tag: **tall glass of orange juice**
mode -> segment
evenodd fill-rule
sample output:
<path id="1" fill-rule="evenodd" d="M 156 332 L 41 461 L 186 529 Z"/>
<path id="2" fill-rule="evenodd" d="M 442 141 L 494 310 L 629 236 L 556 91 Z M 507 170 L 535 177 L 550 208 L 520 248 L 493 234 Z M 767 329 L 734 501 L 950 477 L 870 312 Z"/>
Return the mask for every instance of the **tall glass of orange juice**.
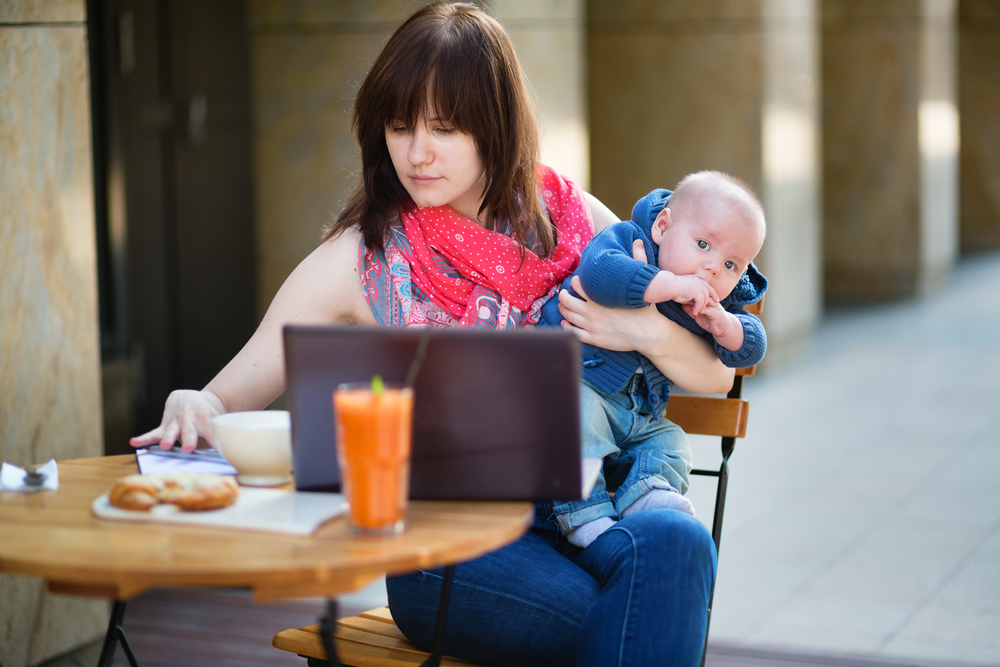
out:
<path id="1" fill-rule="evenodd" d="M 354 531 L 365 534 L 397 534 L 403 531 L 409 484 L 413 395 L 412 389 L 395 386 L 375 386 L 371 383 L 350 383 L 339 385 L 333 394 L 338 456 L 344 494 L 349 506 L 349 520 Z"/>

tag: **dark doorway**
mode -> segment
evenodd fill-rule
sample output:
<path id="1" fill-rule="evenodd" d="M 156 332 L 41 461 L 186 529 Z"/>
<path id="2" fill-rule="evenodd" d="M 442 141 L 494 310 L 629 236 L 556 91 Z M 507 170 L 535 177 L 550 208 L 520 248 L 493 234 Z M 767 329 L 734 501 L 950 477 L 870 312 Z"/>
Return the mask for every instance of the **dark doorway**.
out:
<path id="1" fill-rule="evenodd" d="M 105 373 L 106 452 L 128 451 L 126 437 L 158 426 L 166 397 L 173 388 L 202 388 L 242 346 L 255 329 L 255 254 L 252 201 L 249 46 L 246 0 L 89 0 L 88 9 L 91 46 L 102 347 Z"/>

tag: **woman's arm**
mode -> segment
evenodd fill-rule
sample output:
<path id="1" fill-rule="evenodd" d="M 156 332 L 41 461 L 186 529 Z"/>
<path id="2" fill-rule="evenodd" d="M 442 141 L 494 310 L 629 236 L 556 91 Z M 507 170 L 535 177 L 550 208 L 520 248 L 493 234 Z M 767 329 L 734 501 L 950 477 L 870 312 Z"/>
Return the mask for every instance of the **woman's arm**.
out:
<path id="1" fill-rule="evenodd" d="M 159 442 L 166 449 L 179 439 L 185 451 L 194 450 L 200 437 L 213 444 L 210 419 L 223 412 L 263 409 L 284 390 L 283 328 L 285 324 L 375 323 L 362 290 L 358 273 L 358 249 L 360 234 L 352 230 L 324 243 L 299 264 L 278 291 L 256 331 L 244 347 L 202 391 L 177 389 L 167 399 L 161 426 L 129 441 L 135 448 Z"/>
<path id="2" fill-rule="evenodd" d="M 584 299 L 577 299 L 564 290 L 559 294 L 560 310 L 564 318 L 563 328 L 574 332 L 581 341 L 606 349 L 619 351 L 636 350 L 645 356 L 677 386 L 686 391 L 703 394 L 725 393 L 733 386 L 734 370 L 723 365 L 710 343 L 663 316 L 653 305 L 637 309 L 620 309 L 606 308 L 586 299 L 578 278 L 574 276 L 572 286 Z"/>
<path id="3" fill-rule="evenodd" d="M 585 198 L 590 208 L 595 225 L 595 234 L 600 232 L 609 225 L 620 221 L 620 219 L 607 207 L 599 200 L 590 193 L 584 192 Z"/>

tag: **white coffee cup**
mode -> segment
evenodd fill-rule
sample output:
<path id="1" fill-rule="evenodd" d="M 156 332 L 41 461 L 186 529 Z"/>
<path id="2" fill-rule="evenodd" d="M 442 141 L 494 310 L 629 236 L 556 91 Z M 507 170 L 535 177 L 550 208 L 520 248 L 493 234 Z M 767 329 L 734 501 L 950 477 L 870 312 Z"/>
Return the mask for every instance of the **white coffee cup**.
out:
<path id="1" fill-rule="evenodd" d="M 274 486 L 284 484 L 291 480 L 292 462 L 291 452 L 290 415 L 288 411 L 278 410 L 264 410 L 262 411 L 232 412 L 217 416 L 212 419 L 213 432 L 227 461 L 237 470 L 239 484 L 251 486 Z"/>

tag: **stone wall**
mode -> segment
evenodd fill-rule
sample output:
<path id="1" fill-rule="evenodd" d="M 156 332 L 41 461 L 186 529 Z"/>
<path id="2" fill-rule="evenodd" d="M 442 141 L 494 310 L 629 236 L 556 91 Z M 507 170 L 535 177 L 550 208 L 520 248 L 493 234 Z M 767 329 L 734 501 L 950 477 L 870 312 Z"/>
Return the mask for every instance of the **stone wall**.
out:
<path id="1" fill-rule="evenodd" d="M 87 47 L 83 0 L 41 1 L 3 0 L 0 5 L 0 352 L 0 458 L 16 465 L 101 455 L 101 410 Z M 0 573 L 0 664 L 11 667 L 34 664 L 100 637 L 107 626 L 107 602 L 47 594 L 42 580 Z"/>

